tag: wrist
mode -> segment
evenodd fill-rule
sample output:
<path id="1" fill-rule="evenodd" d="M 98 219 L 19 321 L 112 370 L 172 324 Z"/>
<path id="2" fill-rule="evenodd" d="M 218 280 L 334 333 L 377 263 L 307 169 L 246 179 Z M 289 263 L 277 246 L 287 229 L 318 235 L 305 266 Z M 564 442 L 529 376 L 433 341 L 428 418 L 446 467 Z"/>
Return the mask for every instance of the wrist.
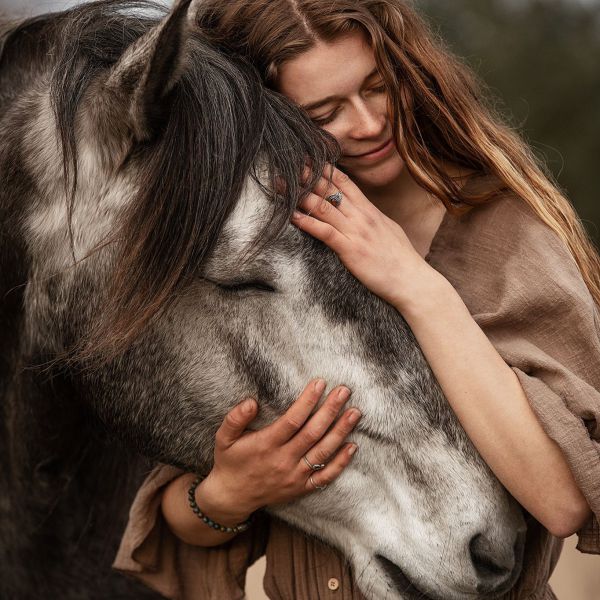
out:
<path id="1" fill-rule="evenodd" d="M 248 506 L 240 500 L 239 495 L 232 494 L 228 494 L 225 487 L 218 478 L 212 472 L 196 486 L 194 497 L 198 506 L 204 514 L 217 523 L 227 526 L 232 527 L 246 521 L 250 516 L 254 509 Z M 187 483 L 186 496 L 194 480 L 192 476 Z"/>
<path id="2" fill-rule="evenodd" d="M 447 303 L 449 295 L 456 292 L 448 280 L 423 260 L 421 266 L 415 270 L 409 281 L 405 280 L 402 284 L 398 285 L 398 292 L 391 303 L 403 316 L 409 325 L 419 319 L 427 318 L 436 313 L 440 306 Z"/>

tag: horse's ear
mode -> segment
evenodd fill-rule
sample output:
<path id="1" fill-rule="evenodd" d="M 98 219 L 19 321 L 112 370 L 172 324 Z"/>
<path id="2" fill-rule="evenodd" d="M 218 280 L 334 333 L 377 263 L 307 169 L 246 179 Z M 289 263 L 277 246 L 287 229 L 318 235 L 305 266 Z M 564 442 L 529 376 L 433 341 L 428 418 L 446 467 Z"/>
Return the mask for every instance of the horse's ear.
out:
<path id="1" fill-rule="evenodd" d="M 156 26 L 135 42 L 124 54 L 113 68 L 106 82 L 107 88 L 121 106 L 125 105 L 127 124 L 137 141 L 145 141 L 152 137 L 157 123 L 163 115 L 167 96 L 177 82 L 184 64 L 186 41 L 193 24 L 198 0 L 178 0 L 169 14 Z"/>

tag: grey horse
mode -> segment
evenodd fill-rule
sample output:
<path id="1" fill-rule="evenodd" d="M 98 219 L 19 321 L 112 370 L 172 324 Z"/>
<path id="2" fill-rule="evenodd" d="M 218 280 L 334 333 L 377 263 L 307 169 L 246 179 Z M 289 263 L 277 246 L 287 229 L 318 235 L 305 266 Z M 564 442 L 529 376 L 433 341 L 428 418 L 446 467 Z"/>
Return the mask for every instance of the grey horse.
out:
<path id="1" fill-rule="evenodd" d="M 246 394 L 259 398 L 258 428 L 281 416 L 312 376 L 347 385 L 364 416 L 352 436 L 361 449 L 340 478 L 327 488 L 288 505 L 268 508 L 270 513 L 340 549 L 349 560 L 361 590 L 370 599 L 453 599 L 498 596 L 512 587 L 520 574 L 525 532 L 523 513 L 478 455 L 448 405 L 402 315 L 360 285 L 327 247 L 289 224 L 290 211 L 315 180 L 303 187 L 296 180 L 308 155 L 317 175 L 335 156 L 336 144 L 281 96 L 264 88 L 250 65 L 204 43 L 194 3 L 179 1 L 169 13 L 155 14 L 142 2 L 104 1 L 0 27 L 0 259 L 1 263 L 0 412 L 0 597 L 7 600 L 153 598 L 154 592 L 109 570 L 135 490 L 157 460 L 205 474 L 211 467 L 215 432 L 226 413 Z M 276 192 L 275 177 L 288 181 L 286 197 Z"/>

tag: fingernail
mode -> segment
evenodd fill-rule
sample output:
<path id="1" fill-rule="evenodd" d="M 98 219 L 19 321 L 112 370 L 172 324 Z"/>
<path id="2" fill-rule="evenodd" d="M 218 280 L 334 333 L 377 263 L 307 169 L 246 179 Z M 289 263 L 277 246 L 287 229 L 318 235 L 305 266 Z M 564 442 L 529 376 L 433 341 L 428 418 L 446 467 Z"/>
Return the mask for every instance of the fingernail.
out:
<path id="1" fill-rule="evenodd" d="M 245 400 L 243 404 L 242 409 L 244 413 L 249 414 L 253 412 L 255 403 L 253 399 L 249 398 L 249 399 Z"/>
<path id="2" fill-rule="evenodd" d="M 294 211 L 291 218 L 294 219 L 299 219 L 302 215 L 303 214 L 299 211 L 295 210 Z"/>
<path id="3" fill-rule="evenodd" d="M 341 387 L 338 393 L 338 398 L 342 400 L 349 398 L 351 391 L 347 388 L 345 387 Z"/>
<path id="4" fill-rule="evenodd" d="M 326 382 L 322 379 L 320 379 L 315 382 L 314 387 L 314 391 L 319 394 L 322 394 L 326 386 Z"/>
<path id="5" fill-rule="evenodd" d="M 355 424 L 359 420 L 362 415 L 362 413 L 357 409 L 352 409 L 348 418 L 348 420 L 351 424 Z"/>
<path id="6" fill-rule="evenodd" d="M 348 453 L 350 456 L 354 455 L 358 448 L 358 446 L 357 445 L 353 445 L 349 447 Z"/>

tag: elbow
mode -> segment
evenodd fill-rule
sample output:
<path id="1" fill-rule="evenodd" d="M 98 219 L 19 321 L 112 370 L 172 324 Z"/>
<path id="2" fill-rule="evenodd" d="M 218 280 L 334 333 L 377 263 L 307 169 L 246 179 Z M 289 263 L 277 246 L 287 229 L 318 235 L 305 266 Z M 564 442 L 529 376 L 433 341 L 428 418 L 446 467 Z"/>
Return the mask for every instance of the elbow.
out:
<path id="1" fill-rule="evenodd" d="M 592 515 L 592 511 L 583 497 L 579 497 L 576 503 L 574 502 L 566 509 L 561 510 L 557 515 L 553 523 L 548 524 L 547 529 L 555 537 L 564 539 L 570 537 L 582 528 Z"/>

